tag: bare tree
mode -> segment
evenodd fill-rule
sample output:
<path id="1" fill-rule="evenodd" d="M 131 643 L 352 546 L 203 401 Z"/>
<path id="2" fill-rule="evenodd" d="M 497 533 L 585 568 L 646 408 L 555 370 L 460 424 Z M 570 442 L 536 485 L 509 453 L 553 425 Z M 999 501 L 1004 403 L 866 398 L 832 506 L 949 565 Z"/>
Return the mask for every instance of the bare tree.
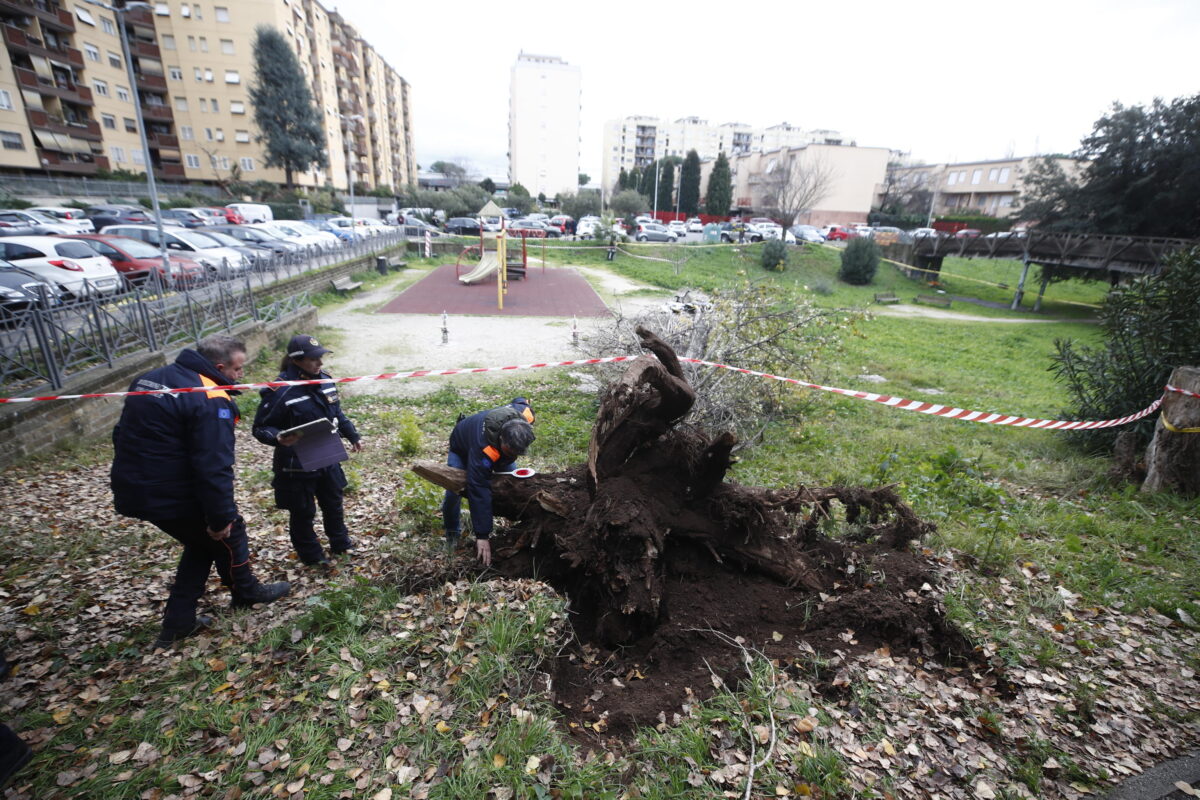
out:
<path id="1" fill-rule="evenodd" d="M 779 220 L 785 228 L 795 224 L 799 216 L 809 211 L 831 193 L 835 171 L 821 156 L 803 157 L 804 151 L 785 150 L 769 164 L 761 179 L 763 207 Z"/>
<path id="2" fill-rule="evenodd" d="M 231 188 L 231 184 L 240 182 L 242 178 L 242 171 L 239 163 L 231 161 L 229 157 L 220 155 L 215 149 L 199 144 L 200 149 L 205 153 L 212 169 L 216 185 L 229 197 L 236 199 L 236 195 Z"/>

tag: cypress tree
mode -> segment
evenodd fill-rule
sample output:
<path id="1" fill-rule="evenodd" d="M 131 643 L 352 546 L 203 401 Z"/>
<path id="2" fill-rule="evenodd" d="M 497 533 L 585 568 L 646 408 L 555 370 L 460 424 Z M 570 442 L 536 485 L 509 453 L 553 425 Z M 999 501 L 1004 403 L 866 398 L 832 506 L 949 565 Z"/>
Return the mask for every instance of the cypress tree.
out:
<path id="1" fill-rule="evenodd" d="M 294 172 L 303 172 L 314 167 L 328 167 L 327 146 L 320 116 L 296 55 L 282 34 L 273 27 L 263 25 L 256 28 L 254 47 L 255 81 L 249 92 L 250 101 L 254 107 L 254 117 L 260 133 L 256 140 L 265 146 L 265 166 L 282 168 L 285 173 L 285 184 L 291 189 Z"/>
<path id="2" fill-rule="evenodd" d="M 642 172 L 640 182 L 638 189 L 640 194 L 652 198 L 655 196 L 655 183 L 656 173 L 659 168 L 659 163 L 656 159 L 648 165 Z"/>
<path id="3" fill-rule="evenodd" d="M 699 209 L 701 170 L 700 159 L 696 150 L 692 149 L 688 151 L 680 171 L 679 192 L 679 205 L 681 213 L 691 216 L 697 214 Z"/>
<path id="4" fill-rule="evenodd" d="M 718 216 L 728 216 L 732 203 L 732 181 L 729 163 L 723 152 L 719 154 L 709 179 L 705 203 L 705 207 L 708 214 Z"/>
<path id="5" fill-rule="evenodd" d="M 622 167 L 619 174 L 617 182 L 617 192 L 622 191 L 628 188 L 628 175 L 624 167 Z"/>
<path id="6" fill-rule="evenodd" d="M 658 197 L 657 206 L 658 210 L 674 211 L 674 178 L 675 174 L 674 161 L 667 160 L 663 162 L 658 184 Z"/>

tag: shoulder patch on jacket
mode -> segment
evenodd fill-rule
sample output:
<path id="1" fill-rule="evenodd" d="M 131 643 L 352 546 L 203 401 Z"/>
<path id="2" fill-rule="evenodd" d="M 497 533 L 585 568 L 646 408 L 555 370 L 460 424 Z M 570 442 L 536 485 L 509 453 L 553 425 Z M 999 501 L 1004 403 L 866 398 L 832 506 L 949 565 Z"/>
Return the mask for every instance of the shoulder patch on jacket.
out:
<path id="1" fill-rule="evenodd" d="M 218 418 L 223 419 L 228 419 L 232 418 L 232 416 L 229 408 L 219 408 L 218 411 Z"/>

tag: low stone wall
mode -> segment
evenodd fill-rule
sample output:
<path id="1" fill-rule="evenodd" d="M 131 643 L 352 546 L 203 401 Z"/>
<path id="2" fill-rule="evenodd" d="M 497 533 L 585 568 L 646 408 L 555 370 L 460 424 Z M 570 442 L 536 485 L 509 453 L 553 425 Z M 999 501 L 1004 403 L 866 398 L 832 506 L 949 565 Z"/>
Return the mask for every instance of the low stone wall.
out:
<path id="1" fill-rule="evenodd" d="M 304 291 L 318 292 L 331 290 L 330 281 L 362 272 L 374 271 L 376 267 L 376 257 L 381 256 L 391 256 L 405 252 L 404 244 L 332 266 L 306 272 L 287 278 L 282 279 L 255 292 L 270 297 L 281 297 L 299 294 Z"/>
<path id="2" fill-rule="evenodd" d="M 35 402 L 4 407 L 0 416 L 0 467 L 8 466 L 35 454 L 48 452 L 63 444 L 73 441 L 86 441 L 109 435 L 122 410 L 122 398 L 96 398 L 89 399 Z M 118 361 L 112 369 L 95 369 L 69 380 L 57 394 L 79 394 L 101 392 L 124 391 L 136 376 L 173 361 L 182 347 L 167 351 L 147 352 L 129 356 Z M 252 360 L 263 348 L 274 346 L 276 340 L 297 330 L 311 329 L 317 325 L 317 309 L 310 306 L 271 322 L 251 321 L 235 327 L 231 332 L 246 343 L 248 360 Z"/>

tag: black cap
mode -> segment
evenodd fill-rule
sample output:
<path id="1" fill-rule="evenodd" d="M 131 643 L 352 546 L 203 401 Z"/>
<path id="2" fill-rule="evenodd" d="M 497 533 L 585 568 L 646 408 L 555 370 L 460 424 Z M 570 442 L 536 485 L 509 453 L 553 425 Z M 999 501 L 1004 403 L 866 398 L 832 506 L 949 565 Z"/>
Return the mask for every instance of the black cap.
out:
<path id="1" fill-rule="evenodd" d="M 291 358 L 298 358 L 319 357 L 331 351 L 321 346 L 317 340 L 309 335 L 294 335 L 289 342 L 287 350 L 287 355 Z"/>

